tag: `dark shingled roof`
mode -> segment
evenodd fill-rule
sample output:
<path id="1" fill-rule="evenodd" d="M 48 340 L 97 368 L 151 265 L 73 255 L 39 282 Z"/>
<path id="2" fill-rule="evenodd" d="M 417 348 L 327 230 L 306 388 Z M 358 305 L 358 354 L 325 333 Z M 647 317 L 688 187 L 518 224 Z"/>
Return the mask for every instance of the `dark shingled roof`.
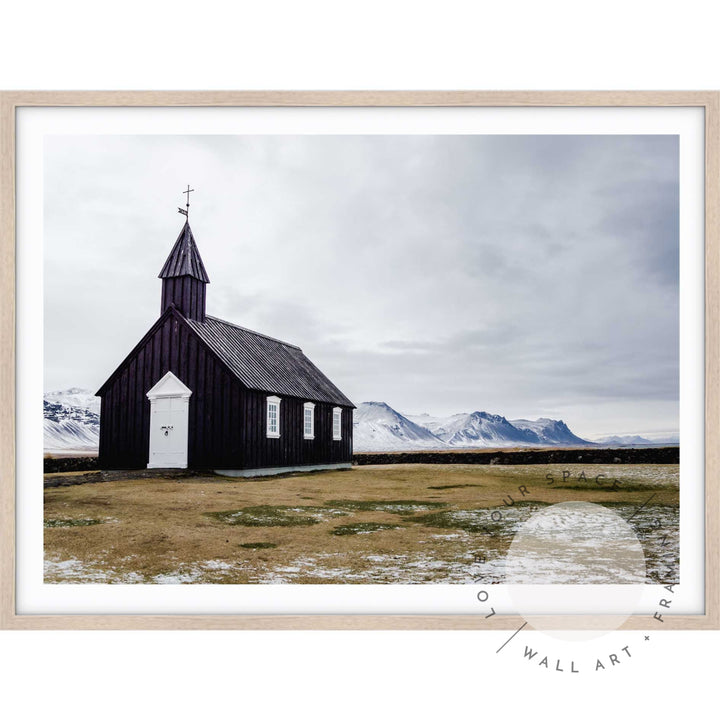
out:
<path id="1" fill-rule="evenodd" d="M 158 277 L 163 278 L 186 276 L 191 276 L 205 283 L 210 283 L 188 222 L 186 221 Z"/>
<path id="2" fill-rule="evenodd" d="M 188 323 L 200 337 L 225 363 L 248 389 L 353 407 L 352 403 L 304 354 L 300 348 L 207 315 L 205 323 L 185 318 Z"/>

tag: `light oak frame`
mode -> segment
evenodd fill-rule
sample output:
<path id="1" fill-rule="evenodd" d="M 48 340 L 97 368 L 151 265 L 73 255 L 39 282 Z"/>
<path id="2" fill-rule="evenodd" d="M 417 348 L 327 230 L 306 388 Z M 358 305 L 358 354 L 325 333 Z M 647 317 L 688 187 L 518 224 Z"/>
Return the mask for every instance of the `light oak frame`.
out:
<path id="1" fill-rule="evenodd" d="M 0 629 L 439 629 L 516 629 L 522 620 L 516 615 L 496 615 L 490 622 L 481 615 L 438 614 L 434 615 L 275 615 L 21 615 L 15 611 L 15 150 L 16 109 L 26 107 L 492 107 L 701 107 L 705 117 L 705 448 L 705 614 L 699 615 L 665 616 L 662 624 L 647 616 L 632 616 L 623 623 L 622 629 L 720 629 L 720 563 L 718 559 L 720 507 L 720 380 L 719 376 L 720 318 L 720 93 L 712 91 L 502 92 L 464 91 L 170 91 L 51 91 L 13 91 L 0 94 L 0 394 Z M 592 628 L 598 621 L 591 616 L 557 616 L 551 620 L 558 629 Z M 548 627 L 549 617 L 543 617 L 543 627 Z"/>

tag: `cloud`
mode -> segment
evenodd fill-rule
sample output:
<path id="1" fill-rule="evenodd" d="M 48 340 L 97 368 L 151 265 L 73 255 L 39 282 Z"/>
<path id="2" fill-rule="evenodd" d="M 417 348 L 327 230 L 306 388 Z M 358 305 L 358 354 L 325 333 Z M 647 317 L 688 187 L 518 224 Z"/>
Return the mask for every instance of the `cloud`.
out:
<path id="1" fill-rule="evenodd" d="M 210 277 L 207 312 L 299 345 L 354 400 L 381 399 L 408 409 L 435 412 L 488 409 L 520 417 L 564 411 L 567 421 L 592 417 L 588 432 L 612 422 L 677 427 L 678 384 L 678 142 L 675 136 L 59 136 L 47 140 L 45 164 L 45 386 L 100 385 L 158 316 L 160 299 L 158 273 L 183 221 L 176 213 L 186 182 L 193 184 L 191 223 Z"/>

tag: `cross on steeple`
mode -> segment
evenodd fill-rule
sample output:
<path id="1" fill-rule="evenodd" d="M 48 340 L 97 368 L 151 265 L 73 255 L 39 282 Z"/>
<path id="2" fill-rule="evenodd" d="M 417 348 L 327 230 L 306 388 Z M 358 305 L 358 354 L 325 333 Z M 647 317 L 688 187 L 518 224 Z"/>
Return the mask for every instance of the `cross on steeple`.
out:
<path id="1" fill-rule="evenodd" d="M 182 192 L 182 194 L 186 194 L 186 209 L 178 208 L 178 212 L 184 215 L 188 218 L 189 216 L 189 194 L 195 190 L 190 188 L 188 183 L 187 190 Z"/>

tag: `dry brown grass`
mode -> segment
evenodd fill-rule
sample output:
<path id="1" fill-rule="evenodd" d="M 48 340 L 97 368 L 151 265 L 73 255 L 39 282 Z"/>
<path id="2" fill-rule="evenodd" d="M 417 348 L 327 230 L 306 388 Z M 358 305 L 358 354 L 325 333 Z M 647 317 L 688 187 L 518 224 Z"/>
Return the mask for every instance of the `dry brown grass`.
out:
<path id="1" fill-rule="evenodd" d="M 46 582 L 181 582 L 220 583 L 297 582 L 474 582 L 481 578 L 483 561 L 503 553 L 511 539 L 507 523 L 503 532 L 470 532 L 455 520 L 454 512 L 498 508 L 508 522 L 524 508 L 572 500 L 613 504 L 617 507 L 642 504 L 653 494 L 652 507 L 672 508 L 678 504 L 678 465 L 548 466 L 424 465 L 361 466 L 348 471 L 296 474 L 252 481 L 212 477 L 173 479 L 138 479 L 45 489 Z M 234 524 L 227 519 L 242 509 L 241 522 L 258 514 L 264 518 L 260 524 Z M 428 503 L 428 507 L 398 509 L 386 503 Z M 300 523 L 274 523 L 276 517 L 305 519 Z M 363 532 L 344 532 L 338 527 L 361 525 Z M 443 514 L 443 522 L 432 524 L 431 514 Z M 510 495 L 516 504 L 508 509 L 503 502 Z M 572 471 L 572 477 L 561 480 L 565 469 Z M 593 479 L 601 473 L 607 477 L 599 484 Z M 552 472 L 556 483 L 552 484 L 545 477 Z M 612 490 L 613 478 L 621 483 Z M 587 479 L 577 479 L 583 469 Z M 524 497 L 517 487 L 528 489 Z"/>

